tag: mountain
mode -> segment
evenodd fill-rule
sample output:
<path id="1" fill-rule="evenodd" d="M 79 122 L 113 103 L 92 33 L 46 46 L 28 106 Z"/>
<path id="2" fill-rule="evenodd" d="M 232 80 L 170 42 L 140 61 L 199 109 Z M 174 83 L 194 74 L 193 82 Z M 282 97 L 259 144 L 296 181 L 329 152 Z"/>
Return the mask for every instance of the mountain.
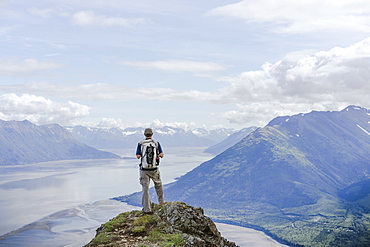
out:
<path id="1" fill-rule="evenodd" d="M 231 147 L 237 143 L 252 132 L 256 130 L 258 128 L 253 126 L 254 127 L 244 128 L 239 131 L 232 134 L 222 141 L 212 146 L 211 146 L 204 150 L 205 153 L 219 154 Z"/>
<path id="2" fill-rule="evenodd" d="M 77 141 L 62 127 L 56 124 L 37 126 L 26 120 L 24 121 L 4 121 L 0 120 L 0 150 L 1 154 L 0 161 L 0 165 L 11 165 L 31 163 L 57 160 L 78 159 L 90 159 L 113 158 L 121 158 L 114 154 L 97 150 Z"/>
<path id="3" fill-rule="evenodd" d="M 195 208 L 184 203 L 176 202 L 153 206 L 153 214 L 149 215 L 145 214 L 141 211 L 134 211 L 123 213 L 114 218 L 100 227 L 97 231 L 96 237 L 88 244 L 84 247 L 125 246 L 156 246 L 211 247 L 237 247 L 236 243 L 230 242 L 222 237 L 215 224 L 209 218 L 205 216 L 202 208 Z"/>
<path id="4" fill-rule="evenodd" d="M 204 163 L 165 187 L 166 200 L 181 201 L 201 207 L 215 220 L 261 229 L 278 240 L 287 242 L 294 246 L 370 246 L 370 192 L 368 179 L 370 174 L 370 110 L 350 105 L 342 111 L 324 112 L 314 111 L 310 113 L 276 118 L 265 127 L 256 130 L 235 145 L 214 158 Z M 140 192 L 132 195 L 122 197 L 116 199 L 140 205 Z M 349 196 L 356 191 L 356 196 Z"/>
<path id="5" fill-rule="evenodd" d="M 94 127 L 75 126 L 65 128 L 78 140 L 90 146 L 100 149 L 112 149 L 133 148 L 140 140 L 144 138 L 143 134 L 145 128 L 128 128 L 124 129 L 116 128 L 102 128 Z M 153 138 L 159 141 L 162 145 L 170 147 L 200 147 L 202 146 L 207 147 L 221 141 L 236 131 L 235 130 L 223 128 L 220 129 L 210 130 L 199 128 L 192 130 L 185 130 L 180 128 L 166 127 L 154 128 L 154 134 Z"/>

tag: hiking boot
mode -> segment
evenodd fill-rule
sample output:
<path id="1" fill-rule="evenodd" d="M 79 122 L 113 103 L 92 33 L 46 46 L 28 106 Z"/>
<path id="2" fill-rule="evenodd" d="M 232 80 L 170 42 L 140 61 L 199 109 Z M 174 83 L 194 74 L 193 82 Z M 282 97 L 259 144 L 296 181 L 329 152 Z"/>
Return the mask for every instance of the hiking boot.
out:
<path id="1" fill-rule="evenodd" d="M 145 214 L 153 214 L 153 212 L 151 211 L 147 211 L 147 212 L 143 210 L 145 209 L 142 209 L 142 212 Z"/>

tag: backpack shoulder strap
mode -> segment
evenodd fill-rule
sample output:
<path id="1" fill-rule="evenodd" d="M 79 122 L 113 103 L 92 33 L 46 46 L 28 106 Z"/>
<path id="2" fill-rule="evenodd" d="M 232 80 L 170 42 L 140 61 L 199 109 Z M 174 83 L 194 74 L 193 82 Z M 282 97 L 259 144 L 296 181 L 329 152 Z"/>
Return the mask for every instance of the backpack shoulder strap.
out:
<path id="1" fill-rule="evenodd" d="M 144 149 L 143 144 L 148 143 L 154 143 L 154 146 L 155 144 L 157 154 L 159 154 L 159 150 L 158 143 L 156 140 L 150 139 L 145 139 L 139 142 L 141 146 L 141 151 L 143 156 L 144 155 L 143 152 L 143 150 L 144 152 L 143 147 Z"/>
<path id="2" fill-rule="evenodd" d="M 151 140 L 154 142 L 156 149 L 157 156 L 159 153 L 159 149 L 158 142 L 155 140 Z"/>

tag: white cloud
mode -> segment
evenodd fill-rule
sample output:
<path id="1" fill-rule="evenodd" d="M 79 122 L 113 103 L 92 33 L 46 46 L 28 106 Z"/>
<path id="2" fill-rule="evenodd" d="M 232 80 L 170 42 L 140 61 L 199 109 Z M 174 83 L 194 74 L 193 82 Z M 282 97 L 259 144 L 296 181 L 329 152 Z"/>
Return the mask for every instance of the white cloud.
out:
<path id="1" fill-rule="evenodd" d="M 108 128 L 113 127 L 122 128 L 122 129 L 130 127 L 142 127 L 146 126 L 154 129 L 157 128 L 168 127 L 179 128 L 187 130 L 192 128 L 196 126 L 194 122 L 163 122 L 158 119 L 153 120 L 152 122 L 141 122 L 131 123 L 131 124 L 123 122 L 122 119 L 118 118 L 119 119 L 111 118 L 103 118 L 99 123 L 97 126 L 100 127 L 104 127 Z"/>
<path id="2" fill-rule="evenodd" d="M 104 127 L 109 128 L 113 127 L 118 128 L 125 128 L 127 126 L 121 119 L 109 118 L 103 118 L 99 123 L 97 126 L 100 127 Z"/>
<path id="3" fill-rule="evenodd" d="M 347 104 L 339 104 L 335 102 L 304 103 L 297 103 L 291 102 L 283 103 L 277 100 L 272 100 L 269 102 L 258 102 L 247 104 L 237 104 L 237 109 L 220 114 L 217 116 L 227 119 L 232 123 L 234 123 L 246 126 L 263 126 L 265 125 L 274 118 L 278 116 L 288 116 L 300 113 L 305 113 L 309 112 L 313 110 L 321 111 L 325 111 L 329 109 L 339 110 L 344 108 Z"/>
<path id="4" fill-rule="evenodd" d="M 162 61 L 145 62 L 141 61 L 128 61 L 122 62 L 122 65 L 131 66 L 146 69 L 155 69 L 164 71 L 169 72 L 183 72 L 198 73 L 211 72 L 216 71 L 225 70 L 225 67 L 215 63 L 211 62 L 201 62 L 185 60 L 164 60 Z"/>
<path id="5" fill-rule="evenodd" d="M 187 130 L 192 128 L 196 125 L 195 124 L 194 122 L 162 122 L 158 119 L 156 119 L 152 121 L 152 122 L 149 126 L 153 128 L 159 128 L 166 127 L 181 128 Z"/>
<path id="6" fill-rule="evenodd" d="M 214 99 L 216 93 L 212 92 L 202 92 L 195 90 L 179 90 L 168 88 L 134 88 L 118 85 L 114 85 L 105 83 L 85 84 L 76 85 L 70 84 L 58 84 L 47 82 L 32 82 L 32 83 L 9 85 L 0 85 L 0 90 L 4 92 L 32 93 L 36 94 L 41 92 L 44 94 L 56 96 L 56 97 L 76 100 L 99 101 L 125 101 L 146 99 L 146 100 L 171 101 L 187 101 L 191 100 L 202 101 L 217 101 L 219 99 Z"/>
<path id="7" fill-rule="evenodd" d="M 226 101 L 237 103 L 238 109 L 221 115 L 235 123 L 248 122 L 265 123 L 276 116 L 283 115 L 288 115 L 315 110 L 338 110 L 352 104 L 370 108 L 370 37 L 351 46 L 344 48 L 337 47 L 327 51 L 319 52 L 310 56 L 296 57 L 288 56 L 273 64 L 267 63 L 258 71 L 249 71 L 241 74 L 235 78 L 229 78 L 230 86 L 221 91 L 219 99 Z"/>
<path id="8" fill-rule="evenodd" d="M 2 94 L 0 97 L 0 119 L 7 120 L 15 120 L 20 121 L 26 119 L 36 124 L 47 124 L 51 123 L 68 124 L 72 123 L 74 120 L 85 117 L 89 115 L 89 107 L 70 101 L 63 103 L 55 102 L 49 99 L 44 98 L 44 97 L 26 94 L 19 96 L 15 94 Z"/>
<path id="9" fill-rule="evenodd" d="M 370 6 L 366 0 L 342 0 L 338 1 L 334 0 L 312 0 L 306 1 L 284 0 L 280 1 L 270 0 L 265 0 L 253 1 L 245 0 L 237 3 L 227 5 L 216 8 L 208 12 L 209 15 L 226 16 L 241 19 L 247 22 L 269 24 L 274 31 L 286 33 L 301 33 L 318 31 L 337 30 L 341 30 L 365 32 L 370 32 Z"/>
<path id="10" fill-rule="evenodd" d="M 93 11 L 80 11 L 73 14 L 72 19 L 73 24 L 80 26 L 89 26 L 93 25 L 104 26 L 115 26 L 132 27 L 148 23 L 148 20 L 144 18 L 132 18 L 112 17 L 108 17 L 103 15 L 99 15 L 97 14 Z"/>
<path id="11" fill-rule="evenodd" d="M 193 122 L 163 122 L 158 119 L 156 119 L 151 122 L 136 122 L 135 124 L 131 124 L 130 127 L 142 127 L 144 126 L 149 127 L 154 129 L 157 128 L 170 127 L 175 128 L 179 128 L 187 130 L 191 129 L 195 127 L 195 123 Z"/>
<path id="12" fill-rule="evenodd" d="M 64 67 L 64 65 L 51 61 L 40 61 L 36 59 L 32 58 L 24 59 L 25 60 L 12 59 L 8 58 L 10 59 L 0 59 L 0 75 L 11 76 L 16 76 L 28 74 L 31 74 L 37 71 L 49 70 L 56 69 Z"/>
<path id="13" fill-rule="evenodd" d="M 34 83 L 19 85 L 0 86 L 0 90 L 7 92 L 21 92 L 25 93 L 32 92 L 36 93 L 41 91 L 48 95 L 54 95 L 71 99 L 98 101 L 96 100 L 110 101 L 148 100 L 163 101 L 191 101 L 204 102 L 212 104 L 233 104 L 237 107 L 233 110 L 223 113 L 214 113 L 235 123 L 254 124 L 262 125 L 278 115 L 290 115 L 313 110 L 338 110 L 348 105 L 359 105 L 365 107 L 370 107 L 370 37 L 349 47 L 336 47 L 328 51 L 323 51 L 308 55 L 304 53 L 289 54 L 281 60 L 274 63 L 265 63 L 260 70 L 252 71 L 247 71 L 235 77 L 221 79 L 229 85 L 213 91 L 183 90 L 178 90 L 171 88 L 131 88 L 119 85 L 104 84 L 60 85 L 49 83 Z"/>

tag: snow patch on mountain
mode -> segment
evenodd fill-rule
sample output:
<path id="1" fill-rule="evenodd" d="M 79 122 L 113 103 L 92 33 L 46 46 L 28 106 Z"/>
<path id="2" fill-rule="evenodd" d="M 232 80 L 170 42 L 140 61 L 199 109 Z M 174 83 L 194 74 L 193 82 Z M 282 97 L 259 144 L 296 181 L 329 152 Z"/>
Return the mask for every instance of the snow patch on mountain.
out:
<path id="1" fill-rule="evenodd" d="M 139 131 L 124 131 L 123 130 L 122 135 L 127 136 L 134 135 L 139 133 Z"/>
<path id="2" fill-rule="evenodd" d="M 361 126 L 357 124 L 357 128 L 358 127 L 367 134 L 370 135 L 370 133 L 362 127 Z"/>

